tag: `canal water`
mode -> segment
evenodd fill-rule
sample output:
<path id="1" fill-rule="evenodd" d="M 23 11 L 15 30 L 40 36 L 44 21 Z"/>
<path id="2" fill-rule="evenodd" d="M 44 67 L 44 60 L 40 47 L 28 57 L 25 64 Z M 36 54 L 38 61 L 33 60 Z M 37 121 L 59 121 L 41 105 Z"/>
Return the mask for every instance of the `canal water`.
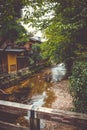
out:
<path id="1" fill-rule="evenodd" d="M 30 104 L 37 106 L 37 107 L 40 106 L 51 107 L 52 102 L 55 100 L 55 95 L 53 91 L 52 92 L 53 83 L 49 82 L 47 82 L 46 77 L 49 75 L 50 71 L 49 69 L 45 69 L 40 72 L 35 74 L 30 78 L 27 78 L 27 79 L 19 83 L 15 86 L 13 86 L 7 89 L 5 89 L 5 91 L 9 96 L 8 95 L 7 100 L 12 101 L 23 103 L 29 104 L 32 105 Z"/>
<path id="2" fill-rule="evenodd" d="M 51 107 L 52 102 L 55 100 L 55 95 L 51 88 L 53 87 L 53 83 L 51 83 L 54 82 L 60 81 L 65 76 L 66 72 L 65 64 L 64 63 L 60 63 L 62 64 L 59 64 L 53 67 L 54 68 L 45 69 L 38 73 L 36 73 L 30 78 L 26 79 L 26 80 L 19 83 L 15 86 L 10 87 L 10 88 L 5 90 L 5 94 L 6 93 L 9 95 L 7 100 L 12 101 L 14 101 L 22 103 L 31 104 L 38 107 L 40 106 Z M 49 82 L 51 80 L 52 82 Z"/>
<path id="3" fill-rule="evenodd" d="M 5 99 L 6 100 L 14 102 L 24 103 L 27 104 L 35 106 L 33 107 L 38 107 L 42 106 L 44 107 L 48 107 L 50 108 L 56 97 L 55 98 L 55 93 L 52 91 L 53 83 L 47 81 L 47 77 L 50 73 L 50 69 L 45 69 L 41 71 L 40 72 L 35 74 L 23 81 L 22 81 L 16 85 L 11 87 L 4 90 L 8 95 Z M 27 119 L 29 119 L 29 113 L 26 115 L 28 116 L 18 117 L 17 120 L 14 122 L 19 125 L 19 124 L 22 125 L 27 126 L 28 124 Z M 44 127 L 44 124 L 42 120 L 41 127 Z"/>

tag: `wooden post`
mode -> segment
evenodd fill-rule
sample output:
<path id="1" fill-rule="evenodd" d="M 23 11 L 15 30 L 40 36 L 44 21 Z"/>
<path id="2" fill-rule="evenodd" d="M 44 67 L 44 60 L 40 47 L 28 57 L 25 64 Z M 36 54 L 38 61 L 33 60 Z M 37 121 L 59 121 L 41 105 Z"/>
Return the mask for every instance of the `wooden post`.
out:
<path id="1" fill-rule="evenodd" d="M 40 130 L 40 119 L 36 118 L 35 119 L 35 114 L 34 110 L 31 110 L 30 113 L 30 130 Z"/>

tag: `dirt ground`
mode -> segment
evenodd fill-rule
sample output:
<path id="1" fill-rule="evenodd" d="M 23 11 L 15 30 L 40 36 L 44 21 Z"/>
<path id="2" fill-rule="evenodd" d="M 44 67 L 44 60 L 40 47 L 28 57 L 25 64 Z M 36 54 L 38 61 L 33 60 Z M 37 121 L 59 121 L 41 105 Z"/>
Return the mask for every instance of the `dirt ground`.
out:
<path id="1" fill-rule="evenodd" d="M 69 81 L 67 80 L 63 80 L 55 83 L 52 84 L 54 84 L 52 88 L 52 89 L 55 93 L 56 98 L 54 102 L 53 102 L 51 107 L 57 109 L 65 110 L 70 111 L 73 107 L 72 101 L 72 97 L 70 95 L 68 87 L 69 85 Z M 67 125 L 61 123 L 57 123 L 49 121 L 45 121 L 45 127 L 40 130 L 80 130 L 82 129 L 77 128 L 73 126 Z"/>
<path id="2" fill-rule="evenodd" d="M 64 110 L 70 110 L 73 106 L 72 101 L 72 97 L 70 95 L 68 87 L 69 85 L 69 81 L 67 80 L 62 80 L 62 81 L 54 83 L 52 90 L 54 91 L 56 98 L 52 105 L 52 109 L 53 108 Z"/>

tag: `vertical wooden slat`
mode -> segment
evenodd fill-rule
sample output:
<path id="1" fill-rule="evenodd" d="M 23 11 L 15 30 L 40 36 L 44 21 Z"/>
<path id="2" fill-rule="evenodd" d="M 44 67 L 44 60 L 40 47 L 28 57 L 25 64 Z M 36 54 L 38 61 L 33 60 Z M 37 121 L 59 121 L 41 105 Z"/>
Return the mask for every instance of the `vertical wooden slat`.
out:
<path id="1" fill-rule="evenodd" d="M 34 110 L 31 110 L 30 113 L 30 130 L 40 130 L 40 119 L 36 118 L 35 119 L 35 114 Z"/>

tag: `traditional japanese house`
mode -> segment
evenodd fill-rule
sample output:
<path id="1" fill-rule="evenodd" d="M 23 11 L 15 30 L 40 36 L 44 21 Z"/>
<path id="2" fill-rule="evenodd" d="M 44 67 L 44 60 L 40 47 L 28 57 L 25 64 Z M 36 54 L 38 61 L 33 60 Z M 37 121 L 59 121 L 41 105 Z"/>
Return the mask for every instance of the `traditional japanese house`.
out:
<path id="1" fill-rule="evenodd" d="M 41 37 L 30 37 L 29 41 L 25 43 L 24 48 L 25 46 L 26 50 L 32 50 L 32 45 L 36 43 L 37 43 L 41 44 L 42 42 L 40 38 Z"/>
<path id="2" fill-rule="evenodd" d="M 17 65 L 18 67 L 17 59 L 17 55 L 25 51 L 24 49 L 18 48 L 13 45 L 13 42 L 12 44 L 9 42 L 4 42 L 6 43 L 2 43 L 4 44 L 0 46 L 0 73 L 10 73 L 17 72 L 18 68 Z"/>
<path id="3" fill-rule="evenodd" d="M 32 44 L 37 43 L 41 43 L 41 42 L 40 38 L 36 37 L 31 37 L 29 41 L 25 43 L 22 43 L 18 44 L 12 43 L 9 41 L 5 42 L 2 44 L 0 44 L 0 71 L 1 75 L 3 73 L 16 73 L 17 71 L 22 69 L 28 67 L 28 55 L 27 57 L 28 52 L 32 50 Z"/>
<path id="4" fill-rule="evenodd" d="M 19 44 L 19 48 L 27 50 L 25 52 L 21 53 L 20 52 L 17 56 L 17 60 L 18 66 L 17 65 L 18 69 L 18 70 L 24 68 L 28 67 L 29 65 L 29 56 L 33 55 L 32 50 L 32 45 L 35 44 L 40 43 L 38 44 L 42 43 L 40 37 L 30 37 L 29 41 L 28 41 L 24 43 L 19 43 L 18 46 Z"/>

